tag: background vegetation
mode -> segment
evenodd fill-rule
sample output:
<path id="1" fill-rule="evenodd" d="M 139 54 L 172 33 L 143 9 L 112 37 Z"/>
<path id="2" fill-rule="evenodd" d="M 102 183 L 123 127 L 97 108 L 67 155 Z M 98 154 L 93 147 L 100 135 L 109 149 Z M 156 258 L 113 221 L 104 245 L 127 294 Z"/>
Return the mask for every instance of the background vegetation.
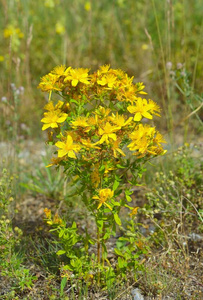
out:
<path id="1" fill-rule="evenodd" d="M 65 297 L 84 299 L 84 295 L 80 294 L 81 286 L 71 289 L 64 295 L 60 283 L 58 271 L 60 264 L 59 258 L 55 255 L 58 249 L 43 222 L 43 209 L 47 207 L 55 209 L 64 200 L 64 214 L 81 222 L 84 217 L 82 207 L 78 207 L 74 197 L 67 197 L 73 192 L 67 181 L 64 184 L 62 171 L 58 172 L 53 169 L 47 170 L 45 166 L 49 160 L 41 127 L 42 109 L 47 99 L 45 95 L 37 89 L 41 77 L 56 66 L 63 64 L 74 67 L 87 67 L 95 70 L 98 66 L 108 63 L 114 68 L 120 68 L 135 78 L 135 82 L 143 81 L 150 98 L 156 101 L 162 108 L 162 118 L 156 119 L 155 124 L 169 142 L 166 146 L 168 153 L 163 159 L 154 160 L 154 166 L 147 166 L 148 171 L 141 180 L 143 188 L 135 188 L 134 203 L 141 208 L 136 220 L 148 226 L 144 235 L 149 241 L 151 251 L 144 270 L 139 275 L 135 286 L 131 280 L 126 284 L 129 290 L 138 286 L 145 294 L 155 298 L 171 295 L 172 299 L 201 299 L 201 286 L 200 250 L 202 243 L 202 163 L 201 159 L 202 143 L 202 106 L 203 94 L 202 90 L 203 50 L 203 6 L 201 0 L 162 1 L 158 0 L 113 0 L 91 1 L 79 0 L 75 1 L 65 0 L 0 0 L 0 105 L 1 197 L 0 201 L 1 231 L 0 240 L 1 262 L 1 275 L 4 279 L 0 287 L 3 299 L 47 299 L 57 299 Z M 111 299 L 122 299 L 126 286 L 119 283 L 117 290 L 107 296 Z M 101 290 L 96 291 L 92 297 L 85 289 L 86 296 L 94 299 L 101 297 Z M 9 235 L 10 242 L 4 247 Z M 39 290 L 44 293 L 40 297 Z M 155 171 L 160 175 L 154 176 Z M 192 281 L 191 275 L 196 283 Z"/>

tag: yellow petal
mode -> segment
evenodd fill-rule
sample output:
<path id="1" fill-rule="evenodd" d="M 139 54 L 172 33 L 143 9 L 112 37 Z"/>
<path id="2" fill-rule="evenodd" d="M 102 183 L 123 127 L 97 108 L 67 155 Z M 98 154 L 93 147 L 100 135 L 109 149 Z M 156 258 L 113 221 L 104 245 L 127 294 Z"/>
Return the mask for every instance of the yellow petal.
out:
<path id="1" fill-rule="evenodd" d="M 60 150 L 58 150 L 58 157 L 62 157 L 66 155 L 68 152 L 68 150 L 62 149 Z"/>
<path id="2" fill-rule="evenodd" d="M 50 126 L 52 128 L 57 128 L 58 126 L 59 125 L 55 122 L 53 123 L 51 123 Z"/>
<path id="3" fill-rule="evenodd" d="M 72 86 L 74 86 L 75 87 L 78 83 L 78 81 L 79 80 L 76 79 L 72 80 L 72 84 L 71 82 Z"/>
<path id="4" fill-rule="evenodd" d="M 101 204 L 100 202 L 97 208 L 98 209 L 102 206 L 102 202 Z"/>
<path id="5" fill-rule="evenodd" d="M 117 138 L 116 134 L 109 134 L 108 136 L 115 141 L 117 140 Z"/>
<path id="6" fill-rule="evenodd" d="M 50 124 L 44 124 L 42 128 L 43 131 L 50 127 Z"/>
<path id="7" fill-rule="evenodd" d="M 136 113 L 134 117 L 134 121 L 140 121 L 142 118 L 142 116 L 140 112 Z"/>
<path id="8" fill-rule="evenodd" d="M 124 152 L 119 148 L 115 149 L 121 154 L 124 156 L 126 156 Z"/>
<path id="9" fill-rule="evenodd" d="M 58 118 L 57 122 L 60 123 L 64 122 L 66 119 L 68 115 L 67 114 L 63 114 L 62 116 Z"/>
<path id="10" fill-rule="evenodd" d="M 103 204 L 105 205 L 111 210 L 112 210 L 111 206 L 106 203 Z"/>
<path id="11" fill-rule="evenodd" d="M 65 147 L 65 143 L 60 141 L 59 141 L 54 145 L 59 148 L 64 148 Z"/>
<path id="12" fill-rule="evenodd" d="M 152 119 L 153 118 L 151 114 L 147 112 L 143 112 L 142 114 L 145 118 Z"/>
<path id="13" fill-rule="evenodd" d="M 76 156 L 74 152 L 72 151 L 74 150 L 70 150 L 68 153 L 68 157 L 73 158 L 77 159 L 76 158 Z"/>
<path id="14" fill-rule="evenodd" d="M 137 109 L 136 108 L 135 106 L 128 106 L 127 108 L 130 113 L 135 113 Z"/>

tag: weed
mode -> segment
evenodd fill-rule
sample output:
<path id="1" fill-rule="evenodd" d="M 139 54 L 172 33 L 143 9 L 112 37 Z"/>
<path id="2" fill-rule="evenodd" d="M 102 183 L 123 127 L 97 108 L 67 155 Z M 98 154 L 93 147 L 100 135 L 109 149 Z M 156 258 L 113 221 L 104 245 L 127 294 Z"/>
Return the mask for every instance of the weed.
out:
<path id="1" fill-rule="evenodd" d="M 0 255 L 1 275 L 4 282 L 7 282 L 6 286 L 10 285 L 10 289 L 15 291 L 19 290 L 23 290 L 29 288 L 33 285 L 33 281 L 37 278 L 31 274 L 29 269 L 25 268 L 23 265 L 23 259 L 18 251 L 16 247 L 20 244 L 22 232 L 18 227 L 13 228 L 12 223 L 11 204 L 14 199 L 12 193 L 12 178 L 9 174 L 4 168 L 0 178 L 0 194 L 1 198 L 0 207 L 1 218 L 0 222 L 1 224 L 0 239 Z M 6 294 L 9 291 L 5 290 Z"/>

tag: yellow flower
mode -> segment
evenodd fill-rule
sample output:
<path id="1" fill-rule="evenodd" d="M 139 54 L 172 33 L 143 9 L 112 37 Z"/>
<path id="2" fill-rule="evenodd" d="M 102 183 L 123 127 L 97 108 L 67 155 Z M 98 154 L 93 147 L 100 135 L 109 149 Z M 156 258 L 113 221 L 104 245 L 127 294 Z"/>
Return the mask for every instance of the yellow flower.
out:
<path id="1" fill-rule="evenodd" d="M 136 88 L 136 91 L 137 93 L 146 95 L 147 93 L 142 90 L 145 88 L 145 87 L 143 83 L 144 82 L 139 82 L 135 84 Z"/>
<path id="2" fill-rule="evenodd" d="M 62 66 L 56 66 L 51 72 L 51 73 L 59 76 L 63 76 L 65 74 L 66 66 L 64 65 L 60 65 Z"/>
<path id="3" fill-rule="evenodd" d="M 94 116 L 92 116 L 88 118 L 88 123 L 90 126 L 94 126 L 98 124 L 98 116 L 96 115 Z"/>
<path id="4" fill-rule="evenodd" d="M 116 152 L 120 153 L 121 155 L 126 156 L 124 152 L 119 148 L 120 142 L 121 141 L 117 140 L 113 142 L 112 148 L 114 157 L 117 158 L 117 153 Z"/>
<path id="5" fill-rule="evenodd" d="M 55 30 L 57 34 L 62 35 L 65 33 L 65 28 L 63 24 L 59 22 L 57 22 L 55 26 Z"/>
<path id="6" fill-rule="evenodd" d="M 81 143 L 88 149 L 91 148 L 95 149 L 99 149 L 101 148 L 95 145 L 98 143 L 94 143 L 92 144 L 90 140 L 91 139 L 86 139 L 88 140 L 81 139 Z"/>
<path id="7" fill-rule="evenodd" d="M 139 140 L 143 138 L 143 137 L 147 137 L 152 138 L 154 136 L 155 132 L 155 128 L 153 127 L 151 127 L 147 125 L 143 126 L 143 124 L 138 124 L 140 125 L 136 127 L 138 128 L 132 132 L 129 136 L 132 140 Z"/>
<path id="8" fill-rule="evenodd" d="M 110 69 L 110 65 L 108 64 L 106 65 L 100 66 L 99 70 L 97 71 L 97 75 L 100 76 L 102 74 L 108 73 L 109 69 Z"/>
<path id="9" fill-rule="evenodd" d="M 152 115 L 149 112 L 151 108 L 152 107 L 148 104 L 146 99 L 142 99 L 140 96 L 137 100 L 136 104 L 133 106 L 128 106 L 127 108 L 129 112 L 135 114 L 134 119 L 134 121 L 139 121 L 144 117 L 148 119 L 152 119 Z"/>
<path id="10" fill-rule="evenodd" d="M 148 50 L 150 48 L 149 45 L 145 44 L 142 44 L 142 49 L 144 50 Z"/>
<path id="11" fill-rule="evenodd" d="M 153 145 L 152 145 L 148 148 L 148 152 L 154 155 L 162 155 L 166 153 L 168 151 L 163 149 L 161 143 L 166 143 L 166 142 L 161 134 L 160 134 L 157 130 L 156 135 L 153 139 Z"/>
<path id="12" fill-rule="evenodd" d="M 66 113 L 62 113 L 61 110 L 57 109 L 59 110 L 53 110 L 44 113 L 44 118 L 40 121 L 44 123 L 45 123 L 42 128 L 42 130 L 45 130 L 50 127 L 52 128 L 56 128 L 58 127 L 58 123 L 63 123 L 66 119 L 68 115 Z"/>
<path id="13" fill-rule="evenodd" d="M 157 131 L 156 132 L 156 136 L 153 141 L 155 143 L 160 146 L 162 142 L 163 143 L 167 143 L 166 142 L 161 134 Z"/>
<path id="14" fill-rule="evenodd" d="M 15 26 L 9 25 L 4 29 L 4 36 L 5 38 L 9 38 L 9 37 L 14 35 L 21 39 L 22 37 L 23 39 L 24 35 L 20 29 L 18 28 L 13 27 Z"/>
<path id="15" fill-rule="evenodd" d="M 91 174 L 91 181 L 94 187 L 97 188 L 100 182 L 100 178 L 98 169 L 99 167 L 99 165 L 95 165 L 95 168 Z"/>
<path id="16" fill-rule="evenodd" d="M 156 132 L 154 127 L 146 126 L 148 125 L 144 126 L 141 124 L 138 125 L 137 130 L 133 131 L 129 136 L 132 140 L 132 141 L 127 147 L 132 151 L 138 150 L 138 152 L 143 154 L 148 151 L 147 150 L 147 149 L 150 144 L 155 133 Z"/>
<path id="17" fill-rule="evenodd" d="M 111 109 L 110 108 L 106 108 L 102 106 L 98 106 L 100 107 L 96 110 L 96 114 L 97 113 L 103 117 L 107 117 L 111 111 Z"/>
<path id="18" fill-rule="evenodd" d="M 98 78 L 97 82 L 98 84 L 103 86 L 106 85 L 110 88 L 112 88 L 115 84 L 117 80 L 117 77 L 115 75 L 111 74 L 106 74 L 108 75 L 104 75 L 101 79 L 100 81 Z"/>
<path id="19" fill-rule="evenodd" d="M 108 121 L 103 128 L 104 129 L 100 128 L 99 129 L 98 133 L 101 137 L 102 136 L 99 142 L 97 143 L 102 144 L 105 140 L 108 145 L 109 143 L 109 138 L 115 141 L 116 141 L 117 137 L 115 133 L 113 133 L 117 131 L 121 128 L 117 126 L 112 126 Z"/>
<path id="20" fill-rule="evenodd" d="M 160 108 L 153 100 L 149 99 L 148 102 L 149 102 L 148 107 L 149 105 L 150 111 L 151 113 L 156 115 L 160 117 L 159 111 L 160 113 Z"/>
<path id="21" fill-rule="evenodd" d="M 61 108 L 64 104 L 64 102 L 59 100 L 57 104 L 54 106 L 53 102 L 51 101 L 48 102 L 44 107 L 45 110 L 50 111 L 56 110 Z"/>
<path id="22" fill-rule="evenodd" d="M 54 157 L 52 158 L 51 159 L 51 163 L 45 167 L 47 167 L 47 168 L 52 166 L 57 165 L 61 162 L 60 161 L 64 160 L 64 158 Z"/>
<path id="23" fill-rule="evenodd" d="M 41 78 L 41 81 L 39 85 L 38 86 L 42 91 L 47 92 L 55 90 L 58 91 L 62 91 L 63 85 L 61 82 L 58 82 L 58 77 L 60 76 L 50 73 Z"/>
<path id="24" fill-rule="evenodd" d="M 106 205 L 111 211 L 112 209 L 110 205 L 106 203 L 106 201 L 112 198 L 114 194 L 114 191 L 110 190 L 112 189 L 107 188 L 105 189 L 100 189 L 99 192 L 99 196 L 93 196 L 93 199 L 99 200 L 99 204 L 97 208 L 98 210 L 104 203 L 105 207 Z"/>
<path id="25" fill-rule="evenodd" d="M 89 79 L 89 74 L 88 76 L 89 69 L 79 68 L 77 69 L 70 69 L 69 74 L 64 80 L 64 82 L 69 81 L 71 81 L 72 86 L 76 87 L 79 82 L 83 83 L 87 85 L 90 84 Z"/>
<path id="26" fill-rule="evenodd" d="M 117 97 L 118 101 L 122 101 L 131 102 L 133 104 L 137 98 L 135 94 L 136 92 L 135 86 L 133 85 L 129 86 L 126 88 L 125 86 L 121 85 L 119 88 L 119 94 L 118 92 Z"/>
<path id="27" fill-rule="evenodd" d="M 130 124 L 133 118 L 134 117 L 131 117 L 126 121 L 124 116 L 123 115 L 119 115 L 117 111 L 116 117 L 113 113 L 112 116 L 111 115 L 110 119 L 115 125 L 122 127 L 126 126 Z"/>
<path id="28" fill-rule="evenodd" d="M 58 150 L 58 157 L 62 157 L 66 155 L 71 158 L 76 158 L 75 152 L 77 153 L 80 149 L 81 147 L 79 145 L 75 144 L 73 144 L 73 140 L 71 136 L 69 135 L 68 134 L 65 142 L 58 141 L 55 145 L 56 146 L 59 148 L 61 148 L 61 150 Z"/>
<path id="29" fill-rule="evenodd" d="M 139 140 L 135 140 L 130 143 L 127 147 L 132 151 L 138 150 L 138 152 L 143 154 L 144 153 L 147 151 L 147 148 L 149 144 L 149 142 L 145 136 L 143 138 Z"/>
<path id="30" fill-rule="evenodd" d="M 104 162 L 105 169 L 104 174 L 106 174 L 106 175 L 113 170 L 117 169 L 114 167 L 113 166 L 111 162 L 107 163 L 108 162 Z"/>
<path id="31" fill-rule="evenodd" d="M 84 6 L 84 7 L 86 11 L 90 11 L 91 9 L 91 2 L 87 1 Z"/>
<path id="32" fill-rule="evenodd" d="M 88 119 L 86 117 L 80 116 L 82 117 L 78 117 L 71 123 L 73 127 L 82 127 L 84 128 L 89 127 L 88 130 L 88 131 L 92 128 L 90 128 L 88 123 L 87 122 Z"/>
<path id="33" fill-rule="evenodd" d="M 53 220 L 53 224 L 61 225 L 63 222 L 61 218 L 59 217 L 58 213 L 55 213 Z"/>
<path id="34" fill-rule="evenodd" d="M 51 210 L 47 208 L 45 208 L 44 211 L 45 214 L 47 219 L 50 219 L 51 217 Z"/>
<path id="35" fill-rule="evenodd" d="M 140 207 L 135 207 L 131 210 L 133 211 L 130 213 L 131 218 L 133 215 L 136 215 L 139 208 Z"/>
<path id="36" fill-rule="evenodd" d="M 165 152 L 162 147 L 161 143 L 165 143 L 165 141 L 162 136 L 159 132 L 155 130 L 155 127 L 151 127 L 147 125 L 144 126 L 140 123 L 136 130 L 132 132 L 129 136 L 132 140 L 132 141 L 127 147 L 132 151 L 138 151 L 138 153 L 134 153 L 134 155 L 136 155 L 140 153 L 144 155 L 144 154 L 148 153 L 154 155 L 161 155 L 166 153 L 166 149 Z"/>
<path id="37" fill-rule="evenodd" d="M 124 74 L 126 73 L 120 69 L 114 69 L 113 72 L 120 80 L 122 80 L 125 78 L 129 78 L 128 79 L 130 78 L 126 75 L 128 74 Z M 123 81 L 122 81 L 122 85 L 123 85 Z M 133 80 L 133 77 L 132 78 Z"/>

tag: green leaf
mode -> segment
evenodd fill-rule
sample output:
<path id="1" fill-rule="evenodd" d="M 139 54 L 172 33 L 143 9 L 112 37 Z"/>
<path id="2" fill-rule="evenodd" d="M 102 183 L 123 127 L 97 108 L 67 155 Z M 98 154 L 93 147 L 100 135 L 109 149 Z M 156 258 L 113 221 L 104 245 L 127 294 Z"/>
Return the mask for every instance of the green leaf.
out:
<path id="1" fill-rule="evenodd" d="M 117 207 L 121 206 L 120 202 L 119 202 L 112 200 L 111 199 L 113 206 L 117 206 Z"/>
<path id="2" fill-rule="evenodd" d="M 126 196 L 127 195 L 131 195 L 133 192 L 128 189 L 126 190 L 125 191 Z"/>
<path id="3" fill-rule="evenodd" d="M 118 259 L 118 265 L 121 270 L 123 267 L 127 267 L 127 264 L 126 260 L 120 257 Z"/>
<path id="4" fill-rule="evenodd" d="M 103 220 L 99 219 L 101 220 L 96 220 L 97 227 L 101 229 L 102 227 L 103 229 Z"/>
<path id="5" fill-rule="evenodd" d="M 132 199 L 130 196 L 126 195 L 126 199 L 129 203 L 130 201 L 131 203 Z"/>
<path id="6" fill-rule="evenodd" d="M 119 164 L 117 164 L 116 167 L 119 168 L 124 169 L 126 167 Z"/>
<path id="7" fill-rule="evenodd" d="M 105 233 L 103 237 L 103 240 L 109 239 L 109 238 L 111 234 L 109 233 Z"/>
<path id="8" fill-rule="evenodd" d="M 63 292 L 67 282 L 67 277 L 63 277 L 62 281 L 61 282 L 60 292 L 60 296 L 63 296 Z"/>
<path id="9" fill-rule="evenodd" d="M 115 254 L 120 255 L 118 256 L 123 256 L 123 254 L 119 249 L 115 248 L 114 250 Z"/>
<path id="10" fill-rule="evenodd" d="M 114 214 L 114 219 L 116 223 L 120 226 L 121 226 L 121 221 L 117 213 Z"/>
<path id="11" fill-rule="evenodd" d="M 75 99 L 70 99 L 70 102 L 73 103 L 75 103 L 78 107 L 79 105 L 78 101 L 74 100 Z"/>
<path id="12" fill-rule="evenodd" d="M 61 229 L 59 233 L 59 238 L 63 238 L 62 237 L 64 234 L 64 229 Z"/>
<path id="13" fill-rule="evenodd" d="M 77 228 L 76 222 L 74 221 L 72 225 L 72 228 Z"/>
<path id="14" fill-rule="evenodd" d="M 63 250 L 59 250 L 56 254 L 58 255 L 62 255 L 66 253 L 67 252 Z"/>
<path id="15" fill-rule="evenodd" d="M 115 179 L 113 186 L 113 191 L 115 191 L 118 187 L 119 186 L 119 182 L 116 180 Z"/>

